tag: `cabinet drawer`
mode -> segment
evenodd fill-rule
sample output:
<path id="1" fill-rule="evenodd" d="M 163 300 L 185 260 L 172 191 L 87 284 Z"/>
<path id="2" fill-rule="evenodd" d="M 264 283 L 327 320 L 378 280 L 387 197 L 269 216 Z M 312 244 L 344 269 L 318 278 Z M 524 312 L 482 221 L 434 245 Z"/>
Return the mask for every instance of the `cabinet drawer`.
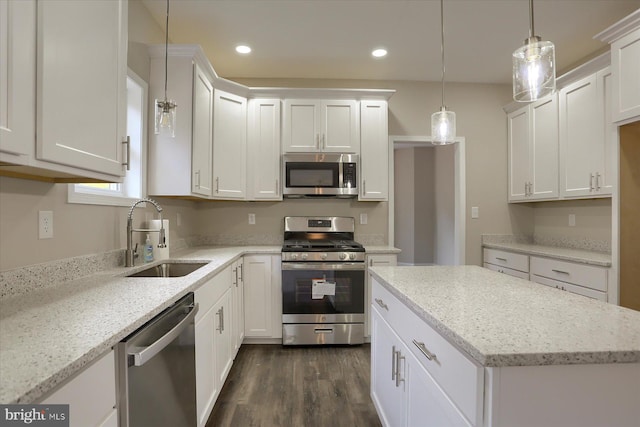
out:
<path id="1" fill-rule="evenodd" d="M 607 292 L 607 268 L 593 266 L 543 258 L 535 257 L 531 257 L 531 274 L 593 289 L 598 291 Z"/>
<path id="2" fill-rule="evenodd" d="M 481 425 L 483 386 L 483 369 L 448 341 L 434 329 L 405 306 L 402 315 L 402 328 L 397 331 L 399 335 L 416 358 L 429 373 L 451 400 L 473 425 Z"/>
<path id="3" fill-rule="evenodd" d="M 400 323 L 402 319 L 401 314 L 402 310 L 409 310 L 400 301 L 372 277 L 371 280 L 371 304 L 390 325 L 395 329 L 401 326 Z"/>
<path id="4" fill-rule="evenodd" d="M 526 255 L 492 249 L 485 249 L 483 251 L 484 262 L 503 267 L 506 267 L 524 272 L 529 272 L 529 257 Z"/>
<path id="5" fill-rule="evenodd" d="M 195 320 L 196 324 L 206 313 L 224 294 L 230 287 L 232 282 L 231 271 L 231 267 L 227 267 L 221 272 L 216 275 L 200 287 L 194 291 L 194 300 L 200 306 L 197 314 L 196 315 Z"/>
<path id="6" fill-rule="evenodd" d="M 531 281 L 548 286 L 558 288 L 556 289 L 567 291 L 581 295 L 591 298 L 607 302 L 607 293 L 580 286 L 567 283 L 531 274 Z"/>
<path id="7" fill-rule="evenodd" d="M 491 270 L 509 275 L 515 277 L 521 278 L 529 281 L 529 273 L 516 270 L 507 267 L 503 267 L 491 264 L 485 262 L 484 267 Z"/>

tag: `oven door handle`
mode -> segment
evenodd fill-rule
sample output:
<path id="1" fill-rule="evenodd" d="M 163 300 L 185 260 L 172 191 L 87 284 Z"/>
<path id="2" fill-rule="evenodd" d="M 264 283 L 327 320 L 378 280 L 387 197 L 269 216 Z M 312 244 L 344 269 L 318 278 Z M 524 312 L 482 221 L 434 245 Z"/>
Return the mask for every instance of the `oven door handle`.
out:
<path id="1" fill-rule="evenodd" d="M 338 270 L 345 271 L 363 271 L 367 269 L 365 263 L 324 263 L 308 262 L 304 263 L 288 262 L 282 262 L 281 266 L 282 270 L 297 270 L 330 271 Z"/>

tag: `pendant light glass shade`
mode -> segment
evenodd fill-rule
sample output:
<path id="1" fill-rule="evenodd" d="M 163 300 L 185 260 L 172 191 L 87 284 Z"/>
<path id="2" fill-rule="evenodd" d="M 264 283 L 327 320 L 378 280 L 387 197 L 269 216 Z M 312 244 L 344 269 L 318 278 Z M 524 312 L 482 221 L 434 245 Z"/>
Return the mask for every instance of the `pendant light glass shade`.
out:
<path id="1" fill-rule="evenodd" d="M 513 96 L 514 100 L 520 102 L 528 102 L 537 100 L 546 96 L 554 92 L 556 87 L 555 80 L 555 49 L 554 44 L 548 41 L 542 41 L 540 37 L 534 35 L 533 20 L 533 0 L 530 0 L 530 34 L 529 38 L 525 40 L 524 45 L 515 51 L 512 56 Z"/>
<path id="2" fill-rule="evenodd" d="M 456 116 L 455 112 L 446 110 L 446 106 L 442 106 L 440 111 L 432 114 L 431 119 L 431 128 L 432 144 L 437 145 L 443 145 L 455 143 L 456 131 Z"/>
<path id="3" fill-rule="evenodd" d="M 431 136 L 433 145 L 443 145 L 455 143 L 456 131 L 456 114 L 452 111 L 448 111 L 444 104 L 444 94 L 445 66 L 444 33 L 443 0 L 440 1 L 441 9 L 441 49 L 442 71 L 442 79 L 441 84 L 442 90 L 441 94 L 442 94 L 441 100 L 442 102 L 440 111 L 432 114 L 431 119 Z"/>
<path id="4" fill-rule="evenodd" d="M 167 98 L 168 62 L 168 34 L 169 12 L 169 0 L 167 0 L 166 19 L 165 44 L 165 69 L 164 92 L 164 99 L 162 100 L 155 99 L 155 134 L 165 135 L 166 136 L 175 137 L 176 115 L 176 111 L 177 105 L 174 101 Z"/>

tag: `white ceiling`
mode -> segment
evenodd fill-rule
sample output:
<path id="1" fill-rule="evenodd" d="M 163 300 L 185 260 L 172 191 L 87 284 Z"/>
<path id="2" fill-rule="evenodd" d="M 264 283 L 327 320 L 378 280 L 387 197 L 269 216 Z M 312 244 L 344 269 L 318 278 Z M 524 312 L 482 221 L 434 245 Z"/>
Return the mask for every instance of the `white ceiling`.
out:
<path id="1" fill-rule="evenodd" d="M 170 0 L 169 37 L 175 43 L 193 43 L 201 45 L 219 75 L 228 78 L 295 78 L 413 80 L 439 81 L 441 77 L 440 44 L 440 0 Z M 444 0 L 446 81 L 493 83 L 511 83 L 511 53 L 522 44 L 529 31 L 528 0 Z M 640 0 L 535 0 L 535 34 L 555 43 L 557 67 L 560 71 L 570 69 L 586 57 L 592 56 L 607 47 L 592 37 L 640 7 Z M 166 0 L 142 0 L 161 27 L 165 27 Z M 374 60 L 369 53 L 375 47 L 384 47 L 390 52 L 386 58 Z M 249 44 L 254 51 L 245 57 L 234 52 L 237 44 Z"/>

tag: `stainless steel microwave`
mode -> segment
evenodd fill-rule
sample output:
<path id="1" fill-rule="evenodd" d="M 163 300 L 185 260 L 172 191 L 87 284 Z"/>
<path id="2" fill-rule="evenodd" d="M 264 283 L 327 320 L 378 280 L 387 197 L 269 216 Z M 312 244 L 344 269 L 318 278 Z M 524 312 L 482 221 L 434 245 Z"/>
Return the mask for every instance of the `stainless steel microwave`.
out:
<path id="1" fill-rule="evenodd" d="M 354 197 L 358 195 L 358 156 L 354 154 L 326 153 L 301 153 L 297 154 L 283 154 L 283 196 L 288 197 Z"/>

